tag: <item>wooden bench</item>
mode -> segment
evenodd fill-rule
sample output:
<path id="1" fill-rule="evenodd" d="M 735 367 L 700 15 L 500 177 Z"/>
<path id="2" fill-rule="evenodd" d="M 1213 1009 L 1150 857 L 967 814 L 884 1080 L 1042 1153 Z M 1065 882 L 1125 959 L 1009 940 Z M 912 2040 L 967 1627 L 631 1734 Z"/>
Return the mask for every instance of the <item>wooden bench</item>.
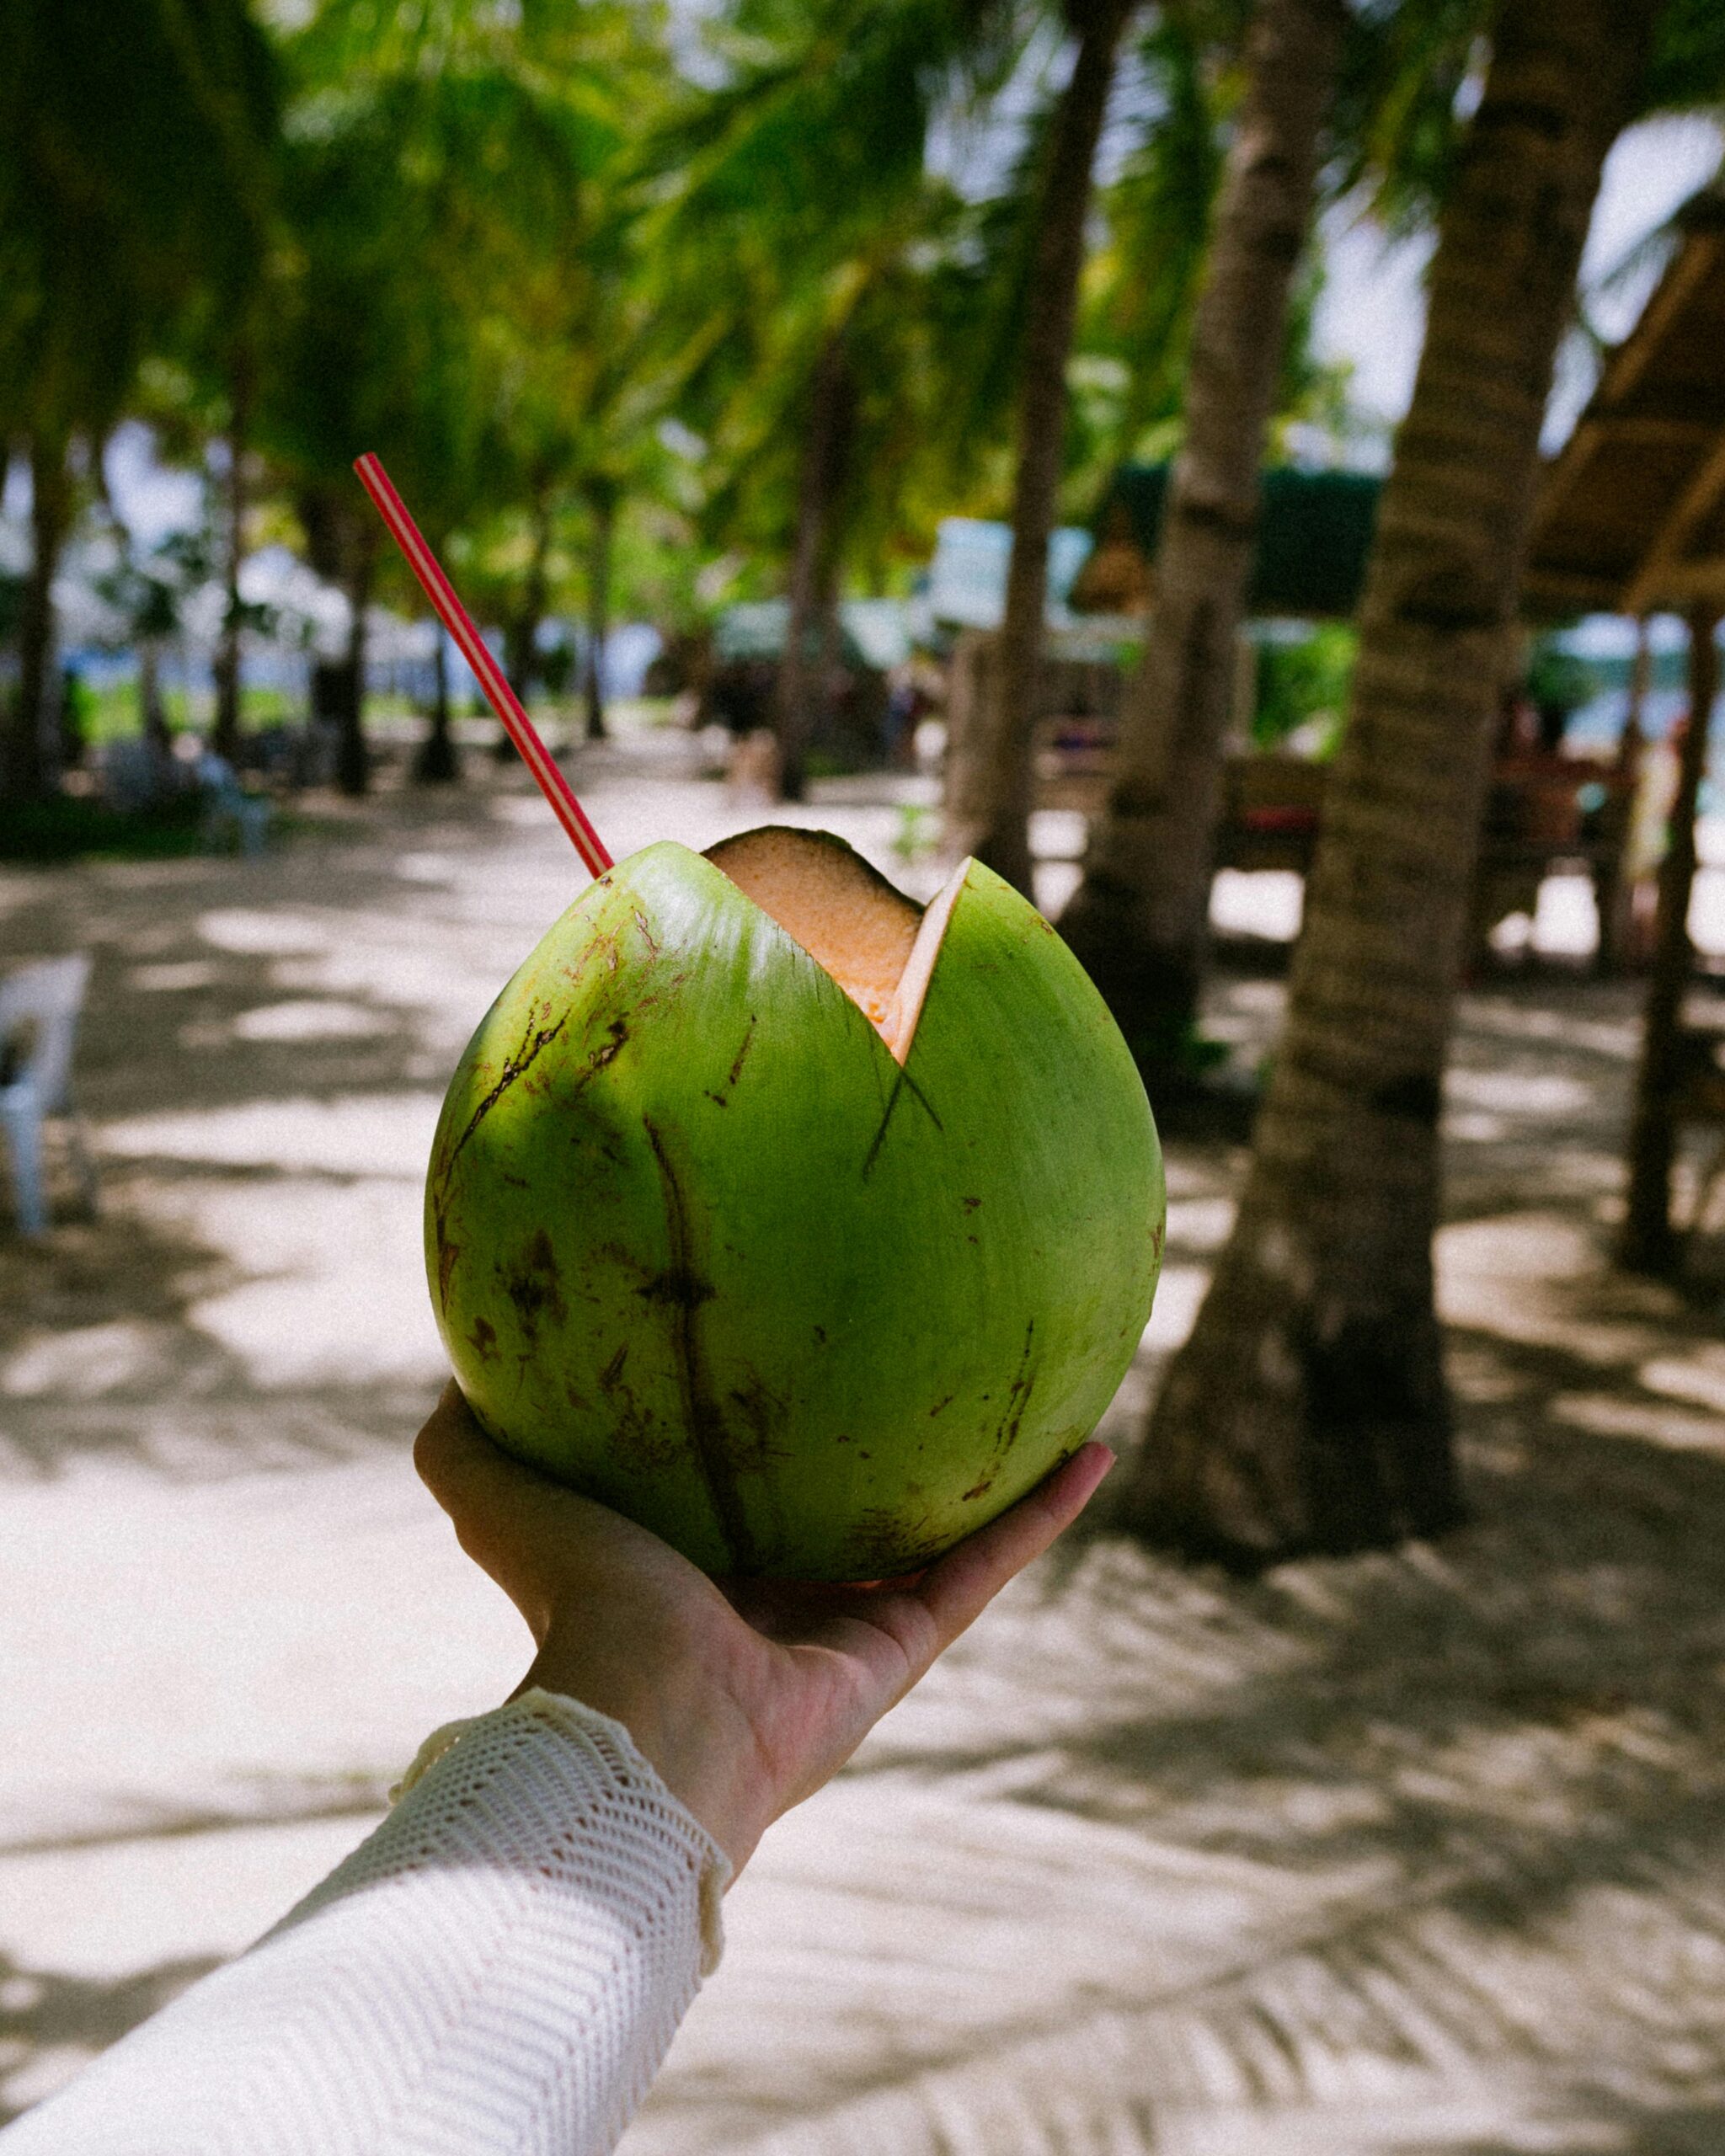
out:
<path id="1" fill-rule="evenodd" d="M 1490 929 L 1510 913 L 1534 910 L 1541 883 L 1553 872 L 1569 867 L 1588 874 L 1594 885 L 1600 925 L 1600 965 L 1610 969 L 1621 961 L 1624 933 L 1623 861 L 1634 790 L 1632 779 L 1614 767 L 1577 758 L 1527 756 L 1500 761 L 1493 773 L 1482 833 L 1471 947 L 1482 956 Z M 1268 751 L 1230 755 L 1224 766 L 1222 811 L 1217 835 L 1216 866 L 1245 871 L 1279 870 L 1306 874 L 1315 853 L 1329 766 L 1307 759 Z M 1039 728 L 1037 805 L 1097 815 L 1105 805 L 1112 758 L 1113 726 L 1107 719 L 1089 717 L 1049 719 Z"/>

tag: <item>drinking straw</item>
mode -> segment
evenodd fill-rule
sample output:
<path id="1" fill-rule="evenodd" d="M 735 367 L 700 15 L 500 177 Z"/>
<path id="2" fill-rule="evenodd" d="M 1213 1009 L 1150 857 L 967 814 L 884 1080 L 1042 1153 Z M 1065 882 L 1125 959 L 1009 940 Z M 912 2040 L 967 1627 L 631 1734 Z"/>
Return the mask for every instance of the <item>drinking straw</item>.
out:
<path id="1" fill-rule="evenodd" d="M 359 456 L 354 467 L 438 616 L 455 641 L 490 705 L 590 873 L 596 878 L 614 866 L 612 859 L 470 617 L 375 453 Z"/>

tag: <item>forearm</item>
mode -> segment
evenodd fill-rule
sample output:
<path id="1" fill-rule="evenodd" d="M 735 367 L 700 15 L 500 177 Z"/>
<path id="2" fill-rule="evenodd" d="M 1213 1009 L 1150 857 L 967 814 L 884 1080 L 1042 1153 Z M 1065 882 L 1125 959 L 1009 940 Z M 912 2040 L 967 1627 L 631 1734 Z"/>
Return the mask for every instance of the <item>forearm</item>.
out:
<path id="1" fill-rule="evenodd" d="M 532 1693 L 469 1726 L 371 1837 L 257 1945 L 117 2046 L 69 2089 L 0 2137 L 3 2156 L 489 2156 L 489 2151 L 602 2156 L 622 2133 L 718 1946 L 718 1900 L 729 1868 L 714 1844 L 616 1726 L 546 1693 Z"/>

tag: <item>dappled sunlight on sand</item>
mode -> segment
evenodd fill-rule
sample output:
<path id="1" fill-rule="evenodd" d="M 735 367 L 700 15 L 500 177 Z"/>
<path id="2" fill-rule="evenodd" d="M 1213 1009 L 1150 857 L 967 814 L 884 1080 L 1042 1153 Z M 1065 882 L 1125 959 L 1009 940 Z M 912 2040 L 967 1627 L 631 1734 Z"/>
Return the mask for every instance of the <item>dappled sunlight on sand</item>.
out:
<path id="1" fill-rule="evenodd" d="M 1554 1420 L 1596 1436 L 1616 1437 L 1685 1450 L 1703 1451 L 1725 1456 L 1725 1426 L 1717 1413 L 1706 1415 L 1625 1399 L 1616 1394 L 1561 1394 L 1552 1400 L 1549 1411 Z"/>
<path id="2" fill-rule="evenodd" d="M 1642 1364 L 1637 1374 L 1641 1385 L 1652 1392 L 1702 1405 L 1725 1417 L 1725 1346 L 1703 1342 L 1690 1356 L 1658 1356 Z"/>
<path id="3" fill-rule="evenodd" d="M 172 1372 L 175 1336 L 174 1327 L 124 1318 L 104 1324 L 29 1333 L 0 1367 L 0 1393 L 14 1399 L 59 1396 L 77 1400 L 88 1400 L 162 1380 Z"/>
<path id="4" fill-rule="evenodd" d="M 1450 1214 L 1438 1258 L 1475 1520 L 1438 1549 L 1284 1567 L 1255 1585 L 1159 1562 L 1094 1521 L 992 1609 L 825 1792 L 776 1828 L 726 1911 L 730 1946 L 625 2148 L 636 2156 L 1718 2156 L 1725 2125 L 1725 1356 L 1706 1315 L 1605 1267 L 1635 1033 L 1632 990 L 1537 976 L 1469 993 L 1450 1094 Z M 443 1369 L 423 1284 L 419 1186 L 443 1082 L 471 1026 L 582 879 L 540 802 L 489 773 L 455 800 L 398 796 L 266 861 L 130 864 L 0 880 L 0 908 L 20 949 L 91 946 L 99 964 L 80 1072 L 104 1166 L 104 1211 L 30 1255 L 0 1241 L 0 1608 L 8 1745 L 0 1748 L 0 2113 L 21 2105 L 275 1917 L 364 1833 L 425 1731 L 507 1694 L 525 1661 L 526 1636 L 411 1478 L 405 1447 Z M 1220 1140 L 1172 1149 L 1167 1265 L 1142 1353 L 1103 1428 L 1130 1446 L 1162 1365 L 1193 1324 L 1238 1192 L 1244 1149 Z M 581 790 L 618 855 L 660 835 L 700 846 L 765 814 L 681 776 L 670 740 L 586 760 Z M 1249 1068 L 1270 1049 L 1286 991 L 1268 953 L 1218 975 L 1206 1023 Z M 783 819 L 836 825 L 912 889 L 938 869 L 900 859 L 905 803 L 857 787 Z M 1224 892 L 1263 934 L 1277 894 Z M 1071 830 L 1047 825 L 1049 867 L 1071 873 Z"/>
<path id="5" fill-rule="evenodd" d="M 357 1004 L 328 1000 L 300 999 L 258 1006 L 238 1015 L 232 1022 L 233 1036 L 242 1041 L 295 1041 L 362 1038 L 389 1032 L 390 1022 L 385 1015 Z"/>
<path id="6" fill-rule="evenodd" d="M 405 1093 L 251 1101 L 241 1106 L 116 1121 L 100 1126 L 102 1150 L 117 1156 L 203 1163 L 289 1173 L 305 1169 L 335 1176 L 382 1173 L 420 1181 L 441 1099 L 434 1093 Z"/>
<path id="7" fill-rule="evenodd" d="M 363 1179 L 339 1185 L 307 1182 L 274 1194 L 266 1212 L 246 1193 L 216 1185 L 178 1198 L 168 1214 L 247 1276 L 236 1286 L 190 1301 L 186 1321 L 215 1340 L 243 1367 L 248 1382 L 264 1390 L 402 1378 L 434 1383 L 446 1368 L 425 1284 L 419 1186 Z"/>

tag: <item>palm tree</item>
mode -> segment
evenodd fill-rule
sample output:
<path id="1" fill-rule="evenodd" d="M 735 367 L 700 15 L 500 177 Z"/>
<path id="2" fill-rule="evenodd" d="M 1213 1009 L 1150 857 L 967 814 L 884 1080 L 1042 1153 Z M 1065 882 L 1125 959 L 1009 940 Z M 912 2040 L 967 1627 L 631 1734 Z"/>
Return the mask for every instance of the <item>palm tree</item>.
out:
<path id="1" fill-rule="evenodd" d="M 1299 1549 L 1344 1550 L 1444 1528 L 1460 1515 L 1432 1280 L 1441 1079 L 1486 778 L 1490 724 L 1506 659 L 1546 394 L 1605 152 L 1633 109 L 1657 0 L 1501 0 L 1484 87 L 1443 208 L 1421 366 L 1384 496 L 1362 615 L 1350 716 L 1330 788 L 1289 1006 L 1238 1218 L 1193 1335 L 1169 1371 L 1128 1497 L 1130 1520 L 1146 1534 L 1248 1565 Z"/>
<path id="2" fill-rule="evenodd" d="M 610 632 L 613 551 L 620 493 L 618 484 L 602 471 L 590 473 L 583 488 L 589 522 L 585 622 L 586 645 L 583 687 L 585 738 L 591 742 L 606 739 L 604 656 Z"/>
<path id="3" fill-rule="evenodd" d="M 1481 0 L 1399 0 L 1399 4 L 1349 11 L 1280 0 L 1253 11 L 1246 39 L 1249 88 L 1203 302 L 1205 334 L 1191 355 L 1180 481 L 1197 478 L 1201 445 L 1205 483 L 1188 497 L 1179 483 L 1163 526 L 1156 610 L 1140 670 L 1129 687 L 1112 806 L 1092 833 L 1086 876 L 1061 921 L 1133 1040 L 1142 1063 L 1164 1088 L 1192 1082 L 1188 1049 L 1204 957 L 1223 756 L 1223 724 L 1232 688 L 1241 580 L 1249 573 L 1258 474 L 1273 390 L 1288 410 L 1326 388 L 1303 350 L 1320 273 L 1307 229 L 1321 139 L 1324 193 L 1332 200 L 1363 189 L 1386 228 L 1398 234 L 1429 229 L 1455 152 L 1459 97 L 1488 11 Z M 1176 125 L 1151 132 L 1163 227 L 1190 228 L 1204 163 L 1201 106 L 1188 88 L 1172 104 Z M 1167 374 L 1170 340 L 1164 326 L 1182 289 L 1178 274 L 1142 350 L 1140 398 Z M 1275 323 L 1285 337 L 1281 382 L 1268 377 Z M 1248 162 L 1253 138 L 1294 159 Z M 1181 41 L 1165 29 L 1156 42 L 1166 58 L 1181 59 Z M 1223 517 L 1194 516 L 1205 499 L 1233 504 Z M 1292 259 L 1304 242 L 1308 268 L 1291 286 Z"/>
<path id="4" fill-rule="evenodd" d="M 868 514 L 857 474 L 882 493 L 868 420 L 905 344 L 886 316 L 908 299 L 924 326 L 942 318 L 952 347 L 969 340 L 958 319 L 942 318 L 937 295 L 951 272 L 956 198 L 926 169 L 933 120 L 975 104 L 1007 77 L 1033 22 L 1000 0 L 827 0 L 816 8 L 777 6 L 740 4 L 715 32 L 732 61 L 727 84 L 665 133 L 659 160 L 676 184 L 654 239 L 675 263 L 687 336 L 702 349 L 686 384 L 686 407 L 698 431 L 715 443 L 729 477 L 713 511 L 783 549 L 789 620 L 776 696 L 782 791 L 798 796 L 815 702 L 820 620 L 835 601 L 853 516 Z M 953 453 L 949 425 L 928 429 L 936 462 Z M 916 403 L 916 390 L 901 382 L 886 403 Z M 740 31 L 750 39 L 740 57 L 726 42 Z"/>
<path id="5" fill-rule="evenodd" d="M 1021 363 L 1012 548 L 991 696 L 985 699 L 949 755 L 945 808 L 949 850 L 974 854 L 1030 895 L 1028 825 L 1033 777 L 1033 733 L 1044 630 L 1048 556 L 1062 465 L 1066 403 L 1066 369 L 1071 347 L 1096 152 L 1114 78 L 1117 51 L 1133 0 L 1065 0 L 1065 19 L 1077 44 L 1072 70 L 1054 118 L 1037 214 L 1034 259 Z"/>
<path id="6" fill-rule="evenodd" d="M 1128 56 L 1151 115 L 1098 196 L 1103 237 L 1084 273 L 1076 346 L 1081 359 L 1102 361 L 1102 379 L 1113 382 L 1112 411 L 1103 408 L 1093 441 L 1080 445 L 1090 467 L 1080 482 L 1080 498 L 1089 500 L 1122 461 L 1156 451 L 1182 410 L 1195 305 L 1202 285 L 1226 157 L 1227 126 L 1238 104 L 1238 50 L 1242 33 L 1233 0 L 1220 9 L 1156 11 L 1135 31 Z"/>
<path id="7" fill-rule="evenodd" d="M 551 598 L 558 532 L 567 521 L 579 520 L 586 650 L 582 689 L 588 739 L 606 738 L 602 657 L 611 613 L 614 542 L 619 515 L 633 494 L 651 488 L 653 469 L 663 461 L 655 433 L 681 385 L 689 360 L 666 331 L 665 296 L 649 261 L 635 167 L 663 91 L 655 97 L 646 48 L 631 51 L 611 77 L 612 123 L 604 135 L 590 121 L 584 214 L 566 216 L 560 232 L 516 277 L 509 387 L 491 458 L 498 471 L 521 470 L 528 511 L 528 550 L 508 637 L 510 675 L 522 695 L 537 663 L 537 632 Z M 644 86 L 630 90 L 624 69 Z"/>
<path id="8" fill-rule="evenodd" d="M 445 0 L 412 14 L 334 0 L 285 44 L 297 114 L 315 115 L 318 125 L 292 127 L 283 163 L 282 200 L 292 242 L 276 293 L 274 334 L 259 387 L 255 431 L 299 504 L 313 565 L 341 583 L 350 600 L 352 643 L 319 676 L 326 713 L 339 728 L 339 781 L 357 792 L 368 780 L 362 721 L 364 612 L 376 575 L 400 576 L 394 561 L 378 557 L 376 522 L 351 478 L 351 457 L 369 446 L 391 467 L 435 543 L 495 517 L 505 504 L 542 507 L 546 546 L 570 398 L 617 357 L 614 322 L 591 308 L 595 177 L 617 152 L 619 120 L 639 70 L 618 57 L 634 11 L 611 7 L 504 14 L 477 0 Z M 445 695 L 422 771 L 434 776 L 452 772 Z"/>
<path id="9" fill-rule="evenodd" d="M 246 486 L 253 364 L 248 339 L 243 333 L 232 340 L 227 355 L 228 423 L 226 430 L 222 574 L 224 602 L 221 635 L 214 664 L 216 704 L 211 743 L 216 754 L 232 759 L 238 745 L 241 727 L 241 633 L 245 618 L 239 584 L 244 553 L 248 503 Z"/>
<path id="10" fill-rule="evenodd" d="M 76 437 L 96 456 L 131 393 L 140 360 L 199 291 L 213 307 L 239 306 L 257 280 L 267 223 L 268 150 L 275 127 L 275 70 L 270 47 L 242 0 L 0 0 L 0 137 L 8 147 L 0 163 L 0 438 L 24 444 L 33 474 L 33 558 L 20 623 L 20 677 L 5 731 L 0 783 L 15 798 L 41 792 L 51 776 L 45 744 L 52 695 L 52 583 L 75 504 L 67 455 Z"/>
<path id="11" fill-rule="evenodd" d="M 1247 90 L 1235 125 L 1191 346 L 1184 442 L 1176 462 L 1157 554 L 1156 591 L 1143 660 L 1125 702 L 1107 808 L 1092 829 L 1083 883 L 1061 918 L 1061 932 L 1103 990 L 1142 1061 L 1166 1067 L 1195 1009 L 1235 650 L 1256 539 L 1259 470 L 1283 351 L 1290 290 L 1311 216 L 1323 124 L 1338 71 L 1348 18 L 1341 0 L 1258 0 L 1247 42 Z"/>

